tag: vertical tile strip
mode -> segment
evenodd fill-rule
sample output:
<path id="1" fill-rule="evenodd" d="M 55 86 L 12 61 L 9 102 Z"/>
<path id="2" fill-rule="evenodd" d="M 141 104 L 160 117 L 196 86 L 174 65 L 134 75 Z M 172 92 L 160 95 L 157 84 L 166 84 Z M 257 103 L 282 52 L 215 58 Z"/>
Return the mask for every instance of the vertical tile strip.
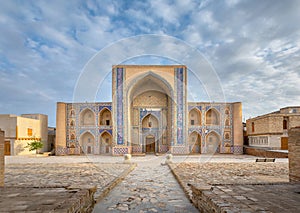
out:
<path id="1" fill-rule="evenodd" d="M 122 145 L 124 144 L 123 137 L 123 99 L 123 68 L 117 68 L 117 106 L 117 143 L 118 145 Z"/>
<path id="2" fill-rule="evenodd" d="M 177 70 L 176 74 L 177 88 L 177 143 L 178 145 L 182 145 L 184 141 L 183 140 L 183 68 L 176 68 Z"/>

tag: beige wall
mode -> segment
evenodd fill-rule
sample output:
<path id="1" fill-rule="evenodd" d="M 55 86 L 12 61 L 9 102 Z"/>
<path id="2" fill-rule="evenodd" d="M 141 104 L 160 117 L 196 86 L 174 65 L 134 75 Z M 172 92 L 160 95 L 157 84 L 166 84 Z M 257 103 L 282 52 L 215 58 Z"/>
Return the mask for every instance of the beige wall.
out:
<path id="1" fill-rule="evenodd" d="M 4 154 L 4 130 L 3 132 L 0 128 L 0 187 L 3 187 L 4 185 L 4 170 L 5 166 L 4 159 L 5 161 Z"/>
<path id="2" fill-rule="evenodd" d="M 6 132 L 5 139 L 10 142 L 11 146 L 11 155 L 21 155 L 32 154 L 36 152 L 34 151 L 29 152 L 29 148 L 25 148 L 29 142 L 34 141 L 34 138 L 39 140 L 43 140 L 45 146 L 47 146 L 47 115 L 35 114 L 25 115 L 19 116 L 7 114 L 8 115 L 0 115 L 0 127 Z M 28 129 L 32 129 L 32 135 L 28 135 Z M 43 149 L 39 151 L 44 151 Z"/>
<path id="3" fill-rule="evenodd" d="M 16 115 L 4 114 L 2 115 L 0 115 L 0 127 L 5 133 L 6 138 L 15 138 L 16 136 L 17 117 Z"/>
<path id="4" fill-rule="evenodd" d="M 296 115 L 293 115 L 289 116 L 289 120 L 288 124 L 289 128 L 291 128 L 295 127 L 300 126 L 300 114 Z"/>
<path id="5" fill-rule="evenodd" d="M 283 129 L 283 121 L 287 119 L 287 128 L 290 129 L 294 127 L 300 126 L 300 118 L 299 107 L 288 107 L 280 109 L 279 111 L 249 119 L 246 122 L 247 134 L 249 137 L 249 145 L 251 145 L 251 138 L 257 138 L 265 136 L 269 137 L 268 138 L 268 144 L 264 145 L 252 144 L 252 146 L 261 146 L 275 148 L 281 148 L 281 137 L 288 137 L 288 131 Z M 252 123 L 254 123 L 254 133 L 252 130 Z M 295 110 L 296 108 L 296 112 L 291 110 Z"/>
<path id="6" fill-rule="evenodd" d="M 264 116 L 258 117 L 252 119 L 248 119 L 246 122 L 247 132 L 248 135 L 254 135 L 261 134 L 274 133 L 278 134 L 283 132 L 283 116 L 281 115 L 268 115 Z M 252 130 L 252 121 L 254 124 L 254 133 Z"/>
<path id="7" fill-rule="evenodd" d="M 242 115 L 242 104 L 241 102 L 237 102 L 232 104 L 233 108 L 233 138 L 234 146 L 243 146 L 243 132 Z"/>
<path id="8" fill-rule="evenodd" d="M 43 142 L 43 147 L 41 151 L 44 152 L 50 151 L 50 147 L 48 145 L 48 116 L 43 114 L 23 114 L 20 116 L 25 117 L 39 120 L 40 137 L 42 142 Z"/>
<path id="9" fill-rule="evenodd" d="M 64 103 L 59 102 L 57 103 L 56 122 L 56 144 L 55 142 L 56 155 L 59 155 L 60 152 L 59 151 L 60 149 L 64 149 L 66 146 L 66 104 Z"/>

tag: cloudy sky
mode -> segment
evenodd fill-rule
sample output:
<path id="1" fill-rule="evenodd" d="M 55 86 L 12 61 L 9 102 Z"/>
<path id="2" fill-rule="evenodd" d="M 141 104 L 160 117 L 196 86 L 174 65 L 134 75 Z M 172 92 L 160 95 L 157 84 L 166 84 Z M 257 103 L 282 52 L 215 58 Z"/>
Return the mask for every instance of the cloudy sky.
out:
<path id="1" fill-rule="evenodd" d="M 0 113 L 10 113 L 14 114 L 29 113 L 43 113 L 49 115 L 49 126 L 55 126 L 55 119 L 56 101 L 71 102 L 76 83 L 86 63 L 98 52 L 104 48 L 122 39 L 138 35 L 149 34 L 166 35 L 174 37 L 199 50 L 212 66 L 220 80 L 227 101 L 243 101 L 243 111 L 245 119 L 258 115 L 277 110 L 282 107 L 293 105 L 300 105 L 300 1 L 296 0 L 232 0 L 224 1 L 197 0 L 160 1 L 156 0 L 142 1 L 88 1 L 80 0 L 34 1 L 2 0 L 0 10 Z M 198 101 L 207 101 L 207 97 L 201 92 L 202 88 L 189 77 L 189 98 Z M 129 64 L 147 64 L 156 63 L 167 64 L 173 62 L 157 57 L 138 57 L 125 62 Z M 95 101 L 110 101 L 110 78 L 106 77 L 106 82 L 99 86 L 100 91 Z M 106 92 L 105 87 L 109 88 Z"/>

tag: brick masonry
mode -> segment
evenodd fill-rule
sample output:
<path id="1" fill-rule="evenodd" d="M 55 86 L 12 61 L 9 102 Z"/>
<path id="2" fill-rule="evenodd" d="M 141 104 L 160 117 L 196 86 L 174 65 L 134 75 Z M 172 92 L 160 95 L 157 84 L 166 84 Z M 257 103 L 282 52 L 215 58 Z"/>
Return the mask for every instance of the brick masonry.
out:
<path id="1" fill-rule="evenodd" d="M 0 187 L 3 187 L 4 185 L 4 130 L 3 132 L 0 128 Z"/>
<path id="2" fill-rule="evenodd" d="M 289 153 L 289 176 L 290 182 L 300 182 L 300 127 L 296 127 L 289 130 L 289 137 L 288 141 Z"/>

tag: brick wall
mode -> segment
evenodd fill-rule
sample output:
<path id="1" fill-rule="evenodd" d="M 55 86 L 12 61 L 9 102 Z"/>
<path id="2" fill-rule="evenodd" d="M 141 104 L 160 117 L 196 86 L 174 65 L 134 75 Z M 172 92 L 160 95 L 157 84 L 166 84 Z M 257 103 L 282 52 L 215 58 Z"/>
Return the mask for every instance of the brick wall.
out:
<path id="1" fill-rule="evenodd" d="M 3 132 L 0 128 L 0 187 L 3 187 L 4 185 L 4 130 Z"/>
<path id="2" fill-rule="evenodd" d="M 272 151 L 270 150 L 261 149 L 257 148 L 244 146 L 244 153 L 250 155 L 257 156 L 257 157 L 274 158 L 288 158 L 288 153 Z"/>
<path id="3" fill-rule="evenodd" d="M 289 156 L 289 178 L 291 182 L 300 182 L 300 127 L 297 127 L 290 129 L 288 135 L 289 133 L 288 145 L 289 153 L 288 158 Z"/>

